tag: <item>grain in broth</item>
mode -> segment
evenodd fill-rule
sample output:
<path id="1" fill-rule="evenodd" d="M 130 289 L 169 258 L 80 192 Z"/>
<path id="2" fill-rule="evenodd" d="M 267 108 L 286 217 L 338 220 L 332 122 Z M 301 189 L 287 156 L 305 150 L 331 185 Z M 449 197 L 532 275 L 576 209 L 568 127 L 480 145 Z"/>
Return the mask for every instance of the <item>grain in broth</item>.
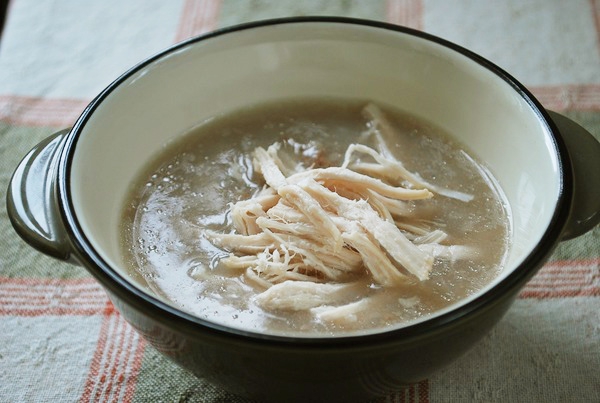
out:
<path id="1" fill-rule="evenodd" d="M 504 197 L 487 170 L 462 146 L 437 127 L 416 117 L 388 107 L 367 102 L 332 99 L 296 99 L 257 105 L 207 121 L 164 149 L 146 168 L 133 187 L 124 211 L 121 232 L 123 251 L 131 276 L 177 307 L 203 319 L 238 328 L 265 333 L 314 336 L 331 336 L 398 326 L 431 314 L 475 293 L 492 281 L 500 271 L 507 252 L 510 226 Z M 319 291 L 303 290 L 294 298 L 289 287 L 265 302 L 265 292 L 272 284 L 263 284 L 248 277 L 248 273 L 261 274 L 261 270 L 224 262 L 254 262 L 253 257 L 220 242 L 219 234 L 236 234 L 231 206 L 262 194 L 267 186 L 254 157 L 257 147 L 275 152 L 281 163 L 298 171 L 342 166 L 373 167 L 373 158 L 386 154 L 432 188 L 432 198 L 401 201 L 403 211 L 393 218 L 412 242 L 442 233 L 438 241 L 445 252 L 426 252 L 433 256 L 427 274 L 420 279 L 395 262 L 389 251 L 383 252 L 399 269 L 398 279 L 387 283 L 365 267 L 330 282 L 321 272 L 314 275 Z M 345 152 L 357 143 L 363 152 L 358 158 Z M 299 272 L 311 275 L 305 264 Z M 339 288 L 325 288 L 332 284 L 345 284 Z M 410 189 L 413 185 L 404 180 L 401 184 Z M 306 303 L 297 304 L 298 298 L 306 298 Z M 345 245 L 348 252 L 357 251 Z"/>

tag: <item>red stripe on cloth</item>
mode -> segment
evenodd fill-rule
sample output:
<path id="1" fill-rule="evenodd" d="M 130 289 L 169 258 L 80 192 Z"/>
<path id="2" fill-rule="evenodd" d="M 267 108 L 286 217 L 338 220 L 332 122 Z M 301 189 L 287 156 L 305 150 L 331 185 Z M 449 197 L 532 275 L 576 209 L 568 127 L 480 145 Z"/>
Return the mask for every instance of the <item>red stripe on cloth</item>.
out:
<path id="1" fill-rule="evenodd" d="M 90 101 L 78 99 L 48 99 L 37 97 L 32 97 L 9 95 L 4 95 L 0 97 L 0 121 L 16 125 L 65 127 L 72 126 L 78 117 Z"/>
<path id="2" fill-rule="evenodd" d="M 122 318 L 112 307 L 106 310 L 96 349 L 80 401 L 81 402 L 130 401 L 134 393 L 142 361 L 143 352 L 145 348 L 145 343 L 133 329 Z"/>
<path id="3" fill-rule="evenodd" d="M 534 95 L 546 108 L 558 111 L 568 110 L 596 111 L 600 110 L 600 84 L 585 84 L 577 85 L 537 86 L 528 87 Z"/>
<path id="4" fill-rule="evenodd" d="M 146 344 L 132 327 L 123 320 L 107 297 L 101 286 L 93 279 L 32 279 L 0 277 L 0 315 L 25 316 L 80 315 L 104 315 L 96 348 L 81 398 L 81 402 L 130 401 L 134 394 Z"/>
<path id="5" fill-rule="evenodd" d="M 17 279 L 0 277 L 0 316 L 23 316 L 32 317 L 36 316 L 97 315 L 102 313 L 108 301 L 106 294 L 99 284 L 94 279 L 78 279 L 74 280 L 54 279 Z"/>
<path id="6" fill-rule="evenodd" d="M 386 402 L 395 403 L 429 403 L 430 399 L 429 394 L 429 380 L 423 380 L 423 381 L 410 385 L 399 391 L 390 395 L 385 398 L 378 400 L 382 403 Z"/>
<path id="7" fill-rule="evenodd" d="M 131 366 L 129 369 L 128 375 L 131 379 L 131 382 L 126 382 L 125 389 L 123 396 L 123 401 L 131 401 L 134 395 L 137 384 L 137 378 L 141 368 L 144 352 L 146 345 L 146 341 L 142 338 L 138 338 L 137 348 L 133 349 L 133 358 L 131 362 Z"/>
<path id="8" fill-rule="evenodd" d="M 556 279 L 550 279 L 546 281 L 537 279 L 533 282 L 528 283 L 527 287 L 534 289 L 540 289 L 552 287 L 553 288 L 560 288 L 565 289 L 575 287 L 584 287 L 592 284 L 581 284 L 584 282 L 588 282 L 591 280 L 588 278 L 583 278 L 579 277 L 579 278 L 565 280 L 564 278 L 560 278 L 560 282 L 558 285 Z"/>
<path id="9" fill-rule="evenodd" d="M 114 334 L 116 341 L 110 348 L 111 353 L 109 356 L 112 360 L 106 360 L 102 377 L 100 378 L 105 380 L 103 389 L 98 388 L 96 395 L 98 397 L 95 401 L 119 401 L 118 397 L 119 393 L 119 370 L 125 360 L 123 358 L 124 353 L 126 354 L 129 343 L 131 332 L 127 332 L 122 329 L 115 328 Z"/>
<path id="10" fill-rule="evenodd" d="M 92 285 L 101 288 L 98 282 L 94 279 L 90 277 L 86 278 L 68 279 L 44 278 L 22 278 L 4 277 L 0 276 L 0 284 L 10 284 L 30 286 L 45 285 Z"/>
<path id="11" fill-rule="evenodd" d="M 600 259 L 588 259 L 584 260 L 562 261 L 551 262 L 544 266 L 526 285 L 518 297 L 522 298 L 527 298 L 544 299 L 589 296 L 600 296 Z"/>
<path id="12" fill-rule="evenodd" d="M 216 28 L 219 12 L 221 5 L 221 0 L 185 0 L 179 25 L 175 38 L 176 43 L 191 37 L 214 30 Z"/>
<path id="13" fill-rule="evenodd" d="M 104 351 L 108 343 L 109 335 L 109 328 L 113 318 L 113 315 L 106 315 L 102 324 L 96 349 L 90 367 L 90 371 L 86 380 L 83 394 L 80 399 L 80 402 L 90 402 L 92 395 L 95 391 L 97 382 L 99 378 L 100 370 L 101 369 Z"/>
<path id="14" fill-rule="evenodd" d="M 427 380 L 423 380 L 425 381 L 421 381 L 418 385 L 418 395 L 419 403 L 429 403 L 430 399 L 429 398 L 429 381 Z"/>
<path id="15" fill-rule="evenodd" d="M 391 23 L 416 29 L 423 30 L 423 5 L 422 0 L 388 0 L 386 7 L 386 20 Z"/>
<path id="16" fill-rule="evenodd" d="M 562 298 L 585 297 L 600 297 L 600 291 L 597 287 L 593 289 L 586 289 L 578 290 L 574 289 L 561 291 L 548 289 L 539 291 L 527 290 L 523 290 L 519 296 L 522 299 L 557 299 Z"/>
<path id="17" fill-rule="evenodd" d="M 115 348 L 119 341 L 119 336 L 123 334 L 117 331 L 118 321 L 119 317 L 115 314 L 110 314 L 106 317 L 107 327 L 105 341 L 102 345 L 103 349 L 97 352 L 100 357 L 96 376 L 92 378 L 93 390 L 90 401 L 103 401 L 100 398 L 105 391 L 107 384 L 107 368 L 111 365 Z"/>

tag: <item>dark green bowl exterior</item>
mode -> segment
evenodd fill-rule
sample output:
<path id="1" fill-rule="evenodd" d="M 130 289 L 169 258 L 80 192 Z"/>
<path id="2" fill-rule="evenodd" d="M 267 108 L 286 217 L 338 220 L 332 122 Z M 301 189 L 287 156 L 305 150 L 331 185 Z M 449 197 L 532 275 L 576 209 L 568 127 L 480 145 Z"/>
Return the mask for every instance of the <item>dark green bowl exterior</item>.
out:
<path id="1" fill-rule="evenodd" d="M 310 345 L 264 341 L 243 337 L 228 336 L 180 326 L 153 309 L 139 308 L 128 299 L 111 293 L 111 298 L 116 307 L 130 324 L 159 351 L 194 374 L 210 381 L 233 393 L 259 401 L 288 402 L 344 402 L 363 401 L 399 390 L 408 384 L 422 380 L 434 372 L 446 366 L 464 353 L 489 331 L 509 308 L 519 289 L 515 288 L 469 316 L 462 317 L 434 330 L 408 337 L 387 338 L 379 342 L 365 343 L 344 339 L 331 343 L 317 343 Z"/>

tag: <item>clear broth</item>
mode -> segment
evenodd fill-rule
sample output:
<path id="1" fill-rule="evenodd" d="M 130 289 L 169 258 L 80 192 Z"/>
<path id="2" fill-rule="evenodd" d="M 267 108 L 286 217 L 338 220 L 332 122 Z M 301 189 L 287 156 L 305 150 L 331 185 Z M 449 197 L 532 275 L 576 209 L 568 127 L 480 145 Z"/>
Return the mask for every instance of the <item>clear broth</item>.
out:
<path id="1" fill-rule="evenodd" d="M 238 273 L 221 269 L 217 261 L 230 253 L 218 248 L 202 237 L 203 229 L 229 233 L 233 229 L 228 214 L 228 204 L 249 197 L 263 186 L 253 171 L 251 152 L 258 146 L 266 147 L 277 141 L 282 142 L 288 151 L 297 152 L 303 158 L 324 160 L 338 166 L 349 143 L 363 142 L 368 121 L 360 114 L 365 102 L 330 99 L 300 99 L 257 105 L 207 121 L 164 149 L 145 169 L 133 187 L 123 213 L 121 233 L 124 256 L 132 277 L 147 284 L 150 289 L 179 308 L 201 318 L 228 326 L 264 333 L 315 336 L 330 336 L 397 326 L 431 314 L 481 290 L 499 274 L 509 246 L 509 220 L 503 195 L 488 171 L 467 150 L 439 128 L 414 116 L 382 105 L 383 110 L 398 134 L 397 143 L 389 145 L 395 155 L 409 170 L 436 185 L 474 195 L 473 201 L 465 202 L 438 195 L 429 200 L 412 202 L 412 209 L 437 225 L 449 235 L 448 243 L 472 246 L 477 252 L 473 258 L 452 262 L 436 259 L 429 279 L 399 287 L 384 288 L 374 285 L 370 276 L 365 276 L 346 298 L 352 300 L 368 296 L 376 303 L 353 322 L 343 323 L 320 322 L 307 312 L 265 312 L 252 301 L 257 290 L 241 281 Z"/>

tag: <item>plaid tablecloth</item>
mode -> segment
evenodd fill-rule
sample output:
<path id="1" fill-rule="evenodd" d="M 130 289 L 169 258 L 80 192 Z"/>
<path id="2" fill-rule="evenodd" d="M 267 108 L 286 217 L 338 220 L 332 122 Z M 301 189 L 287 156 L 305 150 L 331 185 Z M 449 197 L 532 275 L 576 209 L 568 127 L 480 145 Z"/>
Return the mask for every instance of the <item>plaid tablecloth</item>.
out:
<path id="1" fill-rule="evenodd" d="M 464 45 L 500 65 L 529 87 L 547 108 L 562 111 L 600 138 L 600 0 L 377 0 L 371 1 L 317 0 L 11 0 L 8 5 L 7 19 L 0 43 L 0 289 L 0 402 L 101 402 L 112 401 L 242 402 L 204 380 L 195 378 L 162 357 L 125 323 L 97 284 L 83 269 L 40 255 L 14 234 L 6 213 L 4 192 L 15 166 L 32 146 L 58 129 L 70 126 L 92 97 L 128 67 L 166 47 L 191 36 L 236 23 L 273 17 L 301 15 L 340 15 L 374 19 L 414 27 Z M 562 243 L 548 264 L 528 283 L 510 312 L 481 343 L 451 366 L 416 385 L 380 401 L 585 402 L 600 402 L 600 228 L 577 239 Z"/>

